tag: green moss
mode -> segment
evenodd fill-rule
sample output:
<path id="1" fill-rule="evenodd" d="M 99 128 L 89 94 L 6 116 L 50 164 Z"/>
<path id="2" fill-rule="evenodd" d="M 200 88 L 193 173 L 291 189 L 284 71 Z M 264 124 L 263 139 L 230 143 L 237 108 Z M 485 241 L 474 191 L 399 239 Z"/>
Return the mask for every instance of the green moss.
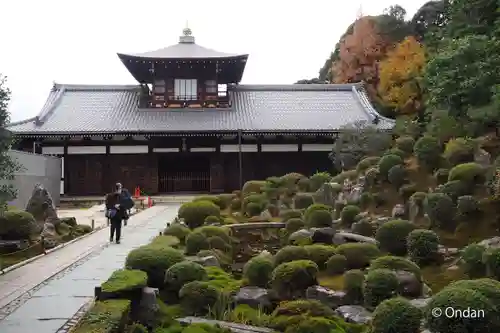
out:
<path id="1" fill-rule="evenodd" d="M 109 279 L 101 285 L 102 291 L 111 293 L 115 292 L 126 291 L 145 287 L 147 284 L 147 275 L 144 271 L 136 270 L 120 269 L 113 272 Z"/>
<path id="2" fill-rule="evenodd" d="M 242 280 L 237 280 L 230 274 L 218 267 L 205 267 L 208 277 L 207 283 L 212 286 L 217 288 L 223 292 L 232 292 L 238 290 L 242 284 Z"/>
<path id="3" fill-rule="evenodd" d="M 154 245 L 167 246 L 174 247 L 179 246 L 180 242 L 179 238 L 176 237 L 171 235 L 161 235 L 156 237 L 151 241 L 150 245 Z"/>
<path id="4" fill-rule="evenodd" d="M 342 274 L 338 275 L 331 275 L 324 273 L 320 273 L 318 277 L 318 284 L 327 288 L 335 290 L 343 290 L 344 286 L 344 277 Z"/>
<path id="5" fill-rule="evenodd" d="M 126 324 L 128 313 L 130 309 L 130 300 L 106 300 L 108 301 L 96 302 L 94 305 L 84 317 L 73 333 L 108 333 L 122 331 L 125 324 Z"/>

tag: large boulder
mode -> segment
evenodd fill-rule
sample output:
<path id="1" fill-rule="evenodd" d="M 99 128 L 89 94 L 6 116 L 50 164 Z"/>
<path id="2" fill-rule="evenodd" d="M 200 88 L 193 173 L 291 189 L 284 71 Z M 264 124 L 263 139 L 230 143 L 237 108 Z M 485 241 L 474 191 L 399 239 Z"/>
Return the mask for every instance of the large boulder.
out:
<path id="1" fill-rule="evenodd" d="M 60 238 L 58 235 L 56 228 L 52 223 L 46 222 L 43 227 L 41 234 L 41 237 L 43 237 L 44 245 L 45 248 L 48 249 L 52 248 L 60 244 Z"/>
<path id="2" fill-rule="evenodd" d="M 257 287 L 253 286 L 249 286 L 245 287 L 241 287 L 234 297 L 235 303 L 239 305 L 244 304 L 256 309 L 260 309 L 271 308 L 272 304 L 272 297 L 267 289 Z"/>
<path id="3" fill-rule="evenodd" d="M 342 305 L 346 304 L 346 293 L 342 291 L 338 291 L 332 290 L 328 288 L 320 286 L 310 286 L 306 291 L 306 299 L 317 300 L 324 304 L 325 304 L 333 309 L 335 309 Z"/>
<path id="4" fill-rule="evenodd" d="M 137 321 L 139 322 L 147 327 L 154 327 L 157 314 L 160 311 L 157 299 L 159 292 L 157 288 L 144 287 L 142 290 L 141 296 L 139 304 L 137 311 Z"/>
<path id="5" fill-rule="evenodd" d="M 423 288 L 422 282 L 411 272 L 399 270 L 398 269 L 395 273 L 399 283 L 399 292 L 402 296 L 409 297 L 418 297 L 422 296 L 422 292 Z"/>
<path id="6" fill-rule="evenodd" d="M 331 227 L 322 227 L 324 228 L 319 228 L 315 229 L 313 234 L 311 238 L 313 243 L 329 244 L 333 244 L 333 239 L 335 235 L 336 231 L 336 229 Z"/>
<path id="7" fill-rule="evenodd" d="M 60 223 L 53 200 L 48 190 L 41 184 L 36 184 L 26 207 L 26 211 L 32 214 L 37 222 L 43 225 L 43 223 L 47 222 L 56 225 Z"/>
<path id="8" fill-rule="evenodd" d="M 358 305 L 345 305 L 339 307 L 335 310 L 336 314 L 343 318 L 347 322 L 359 324 L 366 324 L 370 322 L 372 318 L 372 314 L 367 310 L 363 307 Z"/>

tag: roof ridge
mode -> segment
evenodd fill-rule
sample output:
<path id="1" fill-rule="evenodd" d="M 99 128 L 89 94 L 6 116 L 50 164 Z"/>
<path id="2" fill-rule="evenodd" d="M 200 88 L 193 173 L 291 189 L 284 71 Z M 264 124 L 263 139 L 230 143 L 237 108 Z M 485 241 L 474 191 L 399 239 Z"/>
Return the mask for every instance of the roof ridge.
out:
<path id="1" fill-rule="evenodd" d="M 36 116 L 34 117 L 33 117 L 21 120 L 15 122 L 11 122 L 6 125 L 5 127 L 7 128 L 13 126 L 20 125 L 32 122 L 36 120 Z"/>
<path id="2" fill-rule="evenodd" d="M 373 118 L 372 120 L 378 119 L 379 120 L 384 120 L 394 125 L 395 120 L 384 116 L 377 111 L 373 106 L 368 97 L 364 88 L 364 83 L 360 82 L 357 86 L 352 86 L 352 90 L 356 98 L 361 105 L 363 109 L 367 114 L 368 116 Z"/>
<path id="3" fill-rule="evenodd" d="M 128 90 L 126 91 L 132 90 L 139 89 L 140 85 L 137 84 L 133 85 L 128 85 L 106 84 L 65 84 L 55 83 L 53 89 L 58 90 L 63 89 L 63 88 L 67 91 L 96 91 L 103 90 L 101 91 L 124 90 Z"/>
<path id="4" fill-rule="evenodd" d="M 265 84 L 267 85 L 259 84 L 253 84 L 231 85 L 229 87 L 230 90 L 237 91 L 351 91 L 355 87 L 360 86 L 360 83 L 351 83 L 349 84 Z"/>

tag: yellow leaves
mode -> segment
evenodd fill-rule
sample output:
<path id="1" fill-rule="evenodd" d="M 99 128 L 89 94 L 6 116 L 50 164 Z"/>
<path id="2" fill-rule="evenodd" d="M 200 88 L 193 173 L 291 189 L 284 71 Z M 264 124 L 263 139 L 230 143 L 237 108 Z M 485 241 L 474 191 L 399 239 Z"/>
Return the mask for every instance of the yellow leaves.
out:
<path id="1" fill-rule="evenodd" d="M 388 53 L 386 58 L 379 64 L 379 78 L 378 91 L 381 96 L 384 103 L 396 109 L 399 114 L 415 113 L 421 106 L 422 94 L 422 89 L 419 82 L 425 63 L 425 51 L 423 47 L 413 36 L 407 37 L 392 50 Z"/>

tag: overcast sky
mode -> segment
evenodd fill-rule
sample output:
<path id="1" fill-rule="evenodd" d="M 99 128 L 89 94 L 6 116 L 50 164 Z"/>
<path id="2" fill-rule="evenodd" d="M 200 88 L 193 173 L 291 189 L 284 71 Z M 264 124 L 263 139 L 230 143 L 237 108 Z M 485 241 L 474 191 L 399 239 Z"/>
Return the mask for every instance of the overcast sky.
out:
<path id="1" fill-rule="evenodd" d="M 290 84 L 300 79 L 315 77 L 341 35 L 357 16 L 361 6 L 364 15 L 377 15 L 390 5 L 397 3 L 404 7 L 410 17 L 426 0 L 379 0 L 375 1 L 309 0 L 305 1 L 263 0 L 244 1 L 216 0 L 92 0 L 78 1 L 56 0 L 3 0 L 1 6 L 0 73 L 8 76 L 8 85 L 13 92 L 10 107 L 12 121 L 16 121 L 35 116 L 41 108 L 54 81 L 58 83 L 77 84 L 135 84 L 134 80 L 116 56 L 117 52 L 132 53 L 150 51 L 177 43 L 187 20 L 196 40 L 197 44 L 223 52 L 250 54 L 242 83 Z"/>

